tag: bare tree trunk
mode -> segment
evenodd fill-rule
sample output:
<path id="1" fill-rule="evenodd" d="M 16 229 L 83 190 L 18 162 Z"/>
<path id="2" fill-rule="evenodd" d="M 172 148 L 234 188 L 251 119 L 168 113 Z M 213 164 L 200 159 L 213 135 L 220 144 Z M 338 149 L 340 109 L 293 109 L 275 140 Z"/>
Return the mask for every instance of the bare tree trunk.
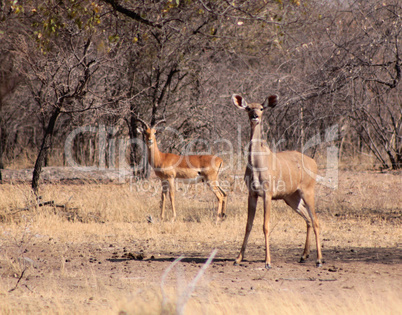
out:
<path id="1" fill-rule="evenodd" d="M 397 157 L 394 157 L 391 151 L 392 150 L 387 150 L 386 152 L 388 156 L 391 163 L 391 168 L 394 170 L 400 169 L 398 168 L 400 167 L 398 162 Z"/>
<path id="2" fill-rule="evenodd" d="M 130 161 L 132 164 L 134 166 L 143 164 L 143 167 L 138 169 L 134 167 L 133 176 L 139 178 L 144 179 L 149 178 L 150 174 L 150 170 L 146 154 L 146 149 L 145 145 L 141 148 L 139 144 L 135 140 L 131 145 Z M 137 139 L 138 135 L 137 128 L 139 127 L 137 121 L 136 116 L 132 113 L 130 118 L 129 127 L 129 132 L 131 140 Z M 139 154 L 141 150 L 143 154 Z"/>
<path id="3" fill-rule="evenodd" d="M 402 147 L 397 151 L 396 156 L 396 157 L 398 169 L 402 168 Z"/>
<path id="4" fill-rule="evenodd" d="M 0 130 L 0 185 L 2 182 L 2 175 L 1 170 L 4 169 L 3 156 L 3 152 L 4 148 L 3 143 L 4 136 L 4 132 L 1 127 Z"/>
<path id="5" fill-rule="evenodd" d="M 42 169 L 46 162 L 49 150 L 50 150 L 52 143 L 54 128 L 56 121 L 60 114 L 61 110 L 61 104 L 58 104 L 54 110 L 51 116 L 47 127 L 45 133 L 42 143 L 34 168 L 32 182 L 32 188 L 36 196 L 38 192 L 40 176 Z"/>

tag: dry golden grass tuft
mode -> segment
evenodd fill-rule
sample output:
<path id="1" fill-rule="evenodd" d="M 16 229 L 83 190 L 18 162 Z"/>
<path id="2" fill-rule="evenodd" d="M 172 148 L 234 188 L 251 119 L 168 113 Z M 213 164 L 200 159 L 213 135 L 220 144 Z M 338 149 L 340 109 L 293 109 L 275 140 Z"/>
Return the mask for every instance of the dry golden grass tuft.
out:
<path id="1" fill-rule="evenodd" d="M 376 314 L 391 314 L 401 306 L 400 295 L 393 291 L 384 292 L 379 297 L 374 291 L 368 290 L 363 290 L 359 292 L 359 300 L 352 299 L 347 292 L 338 292 L 338 294 L 330 296 L 320 296 L 312 292 L 276 291 L 272 290 L 264 294 L 255 293 L 247 295 L 228 296 L 226 292 L 206 286 L 203 292 L 194 294 L 192 298 L 184 308 L 185 314 L 214 314 L 218 315 L 235 314 L 243 314 L 247 315 L 260 314 L 353 314 L 359 315 Z M 121 314 L 177 314 L 177 296 L 180 294 L 174 289 L 171 290 L 169 303 L 163 308 L 159 291 L 156 289 L 150 289 L 135 296 L 130 300 L 122 302 L 118 307 Z"/>
<path id="2" fill-rule="evenodd" d="M 226 220 L 219 225 L 215 225 L 216 205 L 212 192 L 201 188 L 181 189 L 176 196 L 178 217 L 175 223 L 159 221 L 160 181 L 125 184 L 49 184 L 41 186 L 42 201 L 54 201 L 54 205 L 36 207 L 28 184 L 4 184 L 0 186 L 0 314 L 94 314 L 175 314 L 180 303 L 179 297 L 199 271 L 213 249 L 219 249 L 216 258 L 205 272 L 184 308 L 184 314 L 287 314 L 302 313 L 391 314 L 401 309 L 400 271 L 402 238 L 402 201 L 401 174 L 391 173 L 341 171 L 339 175 L 339 188 L 333 191 L 321 185 L 317 187 L 317 210 L 321 223 L 324 260 L 328 261 L 321 270 L 314 268 L 314 257 L 305 265 L 296 264 L 304 246 L 305 222 L 281 201 L 274 203 L 271 219 L 271 252 L 274 268 L 268 272 L 263 271 L 264 243 L 262 232 L 262 210 L 260 204 L 250 238 L 246 261 L 241 267 L 234 267 L 233 262 L 243 239 L 246 216 L 247 193 L 238 188 L 230 193 Z M 166 297 L 162 297 L 161 278 L 174 259 L 183 254 L 186 258 L 169 272 L 164 289 Z M 144 253 L 145 261 L 124 259 L 124 254 L 137 252 Z"/>

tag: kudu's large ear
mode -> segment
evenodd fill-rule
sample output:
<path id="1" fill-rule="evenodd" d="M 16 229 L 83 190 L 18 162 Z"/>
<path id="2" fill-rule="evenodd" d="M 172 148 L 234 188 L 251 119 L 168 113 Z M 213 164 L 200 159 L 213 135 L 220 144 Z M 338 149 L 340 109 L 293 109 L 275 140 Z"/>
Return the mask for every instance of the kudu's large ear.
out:
<path id="1" fill-rule="evenodd" d="M 233 94 L 232 97 L 232 101 L 235 106 L 240 109 L 244 110 L 248 108 L 247 102 L 243 99 L 243 97 L 237 94 Z"/>
<path id="2" fill-rule="evenodd" d="M 272 96 L 268 96 L 262 105 L 264 110 L 265 109 L 268 107 L 273 108 L 277 105 L 278 97 L 277 95 L 270 95 Z"/>

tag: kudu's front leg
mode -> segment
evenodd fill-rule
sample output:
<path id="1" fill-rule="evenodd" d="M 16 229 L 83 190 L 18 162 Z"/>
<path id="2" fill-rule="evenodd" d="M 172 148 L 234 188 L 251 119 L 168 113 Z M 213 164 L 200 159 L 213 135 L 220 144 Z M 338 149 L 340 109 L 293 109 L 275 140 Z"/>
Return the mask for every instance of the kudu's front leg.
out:
<path id="1" fill-rule="evenodd" d="M 264 198 L 264 216 L 263 231 L 265 239 L 265 247 L 266 251 L 265 264 L 265 268 L 270 270 L 271 266 L 270 250 L 269 245 L 269 224 L 271 208 L 272 198 L 270 195 L 265 195 Z"/>
<path id="2" fill-rule="evenodd" d="M 243 260 L 245 251 L 247 244 L 250 232 L 251 232 L 253 223 L 255 216 L 258 198 L 258 196 L 250 194 L 249 193 L 248 202 L 248 215 L 245 234 L 242 246 L 239 254 L 234 264 L 236 265 L 240 263 Z"/>

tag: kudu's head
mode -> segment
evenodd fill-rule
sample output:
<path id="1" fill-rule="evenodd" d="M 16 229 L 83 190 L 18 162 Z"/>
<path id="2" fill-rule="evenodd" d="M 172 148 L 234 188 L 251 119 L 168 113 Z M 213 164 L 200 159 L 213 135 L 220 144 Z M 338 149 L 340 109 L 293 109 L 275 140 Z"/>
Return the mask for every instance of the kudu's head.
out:
<path id="1" fill-rule="evenodd" d="M 237 94 L 232 94 L 232 100 L 235 106 L 240 109 L 245 110 L 248 112 L 250 122 L 252 126 L 258 125 L 261 121 L 263 110 L 269 107 L 274 108 L 277 104 L 278 96 L 274 95 L 268 96 L 262 104 L 258 103 L 252 103 L 248 104 L 243 97 Z"/>
<path id="2" fill-rule="evenodd" d="M 156 128 L 159 124 L 167 122 L 163 119 L 157 122 L 152 126 L 150 127 L 146 122 L 139 118 L 135 118 L 143 125 L 143 128 L 138 128 L 138 132 L 144 134 L 147 146 L 150 148 L 155 142 L 156 144 L 156 132 L 157 132 Z"/>

